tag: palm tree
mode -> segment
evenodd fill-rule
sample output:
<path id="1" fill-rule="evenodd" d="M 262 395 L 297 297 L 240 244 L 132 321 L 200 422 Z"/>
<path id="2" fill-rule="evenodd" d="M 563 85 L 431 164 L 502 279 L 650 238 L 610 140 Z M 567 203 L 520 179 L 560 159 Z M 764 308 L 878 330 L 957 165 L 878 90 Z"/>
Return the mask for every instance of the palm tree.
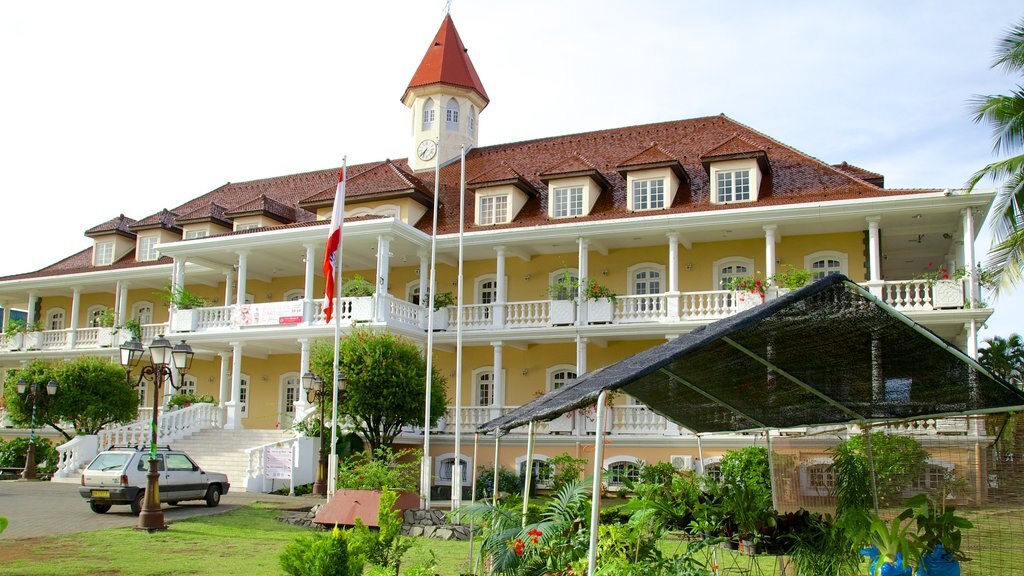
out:
<path id="1" fill-rule="evenodd" d="M 1020 387 L 1024 378 L 1024 340 L 1019 334 L 1012 334 L 1007 339 L 997 336 L 984 341 L 985 347 L 978 350 L 978 359 L 981 364 L 995 374 L 1003 378 L 1012 384 Z"/>
<path id="2" fill-rule="evenodd" d="M 985 266 L 990 274 L 996 293 L 1002 288 L 1011 288 L 1024 280 L 1024 182 L 1024 86 L 1019 85 L 1007 95 L 976 96 L 971 102 L 976 123 L 984 122 L 992 127 L 994 135 L 994 153 L 1012 156 L 989 164 L 972 176 L 966 185 L 969 193 L 983 178 L 990 177 L 994 180 L 1003 182 L 997 193 L 991 212 L 999 216 L 992 221 L 993 243 Z M 1024 72 L 1024 18 L 998 41 L 993 68 L 1000 67 L 1011 74 Z"/>

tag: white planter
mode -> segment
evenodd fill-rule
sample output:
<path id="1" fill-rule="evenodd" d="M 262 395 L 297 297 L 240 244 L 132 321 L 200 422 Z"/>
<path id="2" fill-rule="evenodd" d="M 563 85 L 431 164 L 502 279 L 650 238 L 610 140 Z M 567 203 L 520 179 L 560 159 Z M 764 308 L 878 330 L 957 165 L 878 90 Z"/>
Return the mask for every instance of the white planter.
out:
<path id="1" fill-rule="evenodd" d="M 183 310 L 175 310 L 171 320 L 171 330 L 177 332 L 194 332 L 197 330 L 199 317 L 199 310 L 195 309 L 187 309 Z"/>
<path id="2" fill-rule="evenodd" d="M 450 310 L 446 307 L 433 311 L 432 322 L 432 331 L 444 331 L 448 329 L 450 321 Z"/>
<path id="3" fill-rule="evenodd" d="M 932 299 L 934 308 L 962 308 L 964 305 L 964 295 L 963 282 L 955 280 L 942 279 L 944 280 L 937 280 L 932 287 Z"/>
<path id="4" fill-rule="evenodd" d="M 368 322 L 373 320 L 373 296 L 368 296 L 366 297 L 361 297 L 353 298 L 351 302 L 352 303 L 351 316 L 353 322 Z"/>
<path id="5" fill-rule="evenodd" d="M 99 327 L 97 334 L 97 344 L 101 347 L 111 347 L 116 345 L 118 346 L 122 343 L 118 337 L 119 331 L 111 327 Z"/>
<path id="6" fill-rule="evenodd" d="M 733 296 L 736 312 L 741 312 L 757 306 L 764 302 L 760 293 L 747 291 L 734 291 Z"/>
<path id="7" fill-rule="evenodd" d="M 565 300 L 552 300 L 550 303 L 550 325 L 566 325 L 573 324 L 575 320 L 575 312 L 576 306 L 573 301 Z"/>
<path id="8" fill-rule="evenodd" d="M 610 298 L 600 298 L 602 299 L 590 300 L 587 301 L 587 320 L 589 324 L 608 323 L 612 322 L 614 306 Z"/>
<path id="9" fill-rule="evenodd" d="M 24 346 L 25 350 L 42 350 L 43 334 L 37 331 L 38 332 L 29 332 L 24 335 Z"/>
<path id="10" fill-rule="evenodd" d="M 12 351 L 16 351 L 21 349 L 24 343 L 24 333 L 19 332 L 11 336 L 7 339 L 5 349 Z"/>

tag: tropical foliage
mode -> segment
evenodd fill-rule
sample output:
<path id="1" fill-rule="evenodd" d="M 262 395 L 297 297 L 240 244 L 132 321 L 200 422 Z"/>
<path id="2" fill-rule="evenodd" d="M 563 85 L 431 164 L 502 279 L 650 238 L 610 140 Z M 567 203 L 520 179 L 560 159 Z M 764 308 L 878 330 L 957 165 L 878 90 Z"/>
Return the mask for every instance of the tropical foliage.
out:
<path id="1" fill-rule="evenodd" d="M 984 346 L 978 350 L 978 359 L 981 364 L 998 376 L 1019 387 L 1024 385 L 1024 341 L 1019 334 L 1012 334 L 1007 338 L 996 336 L 983 341 Z"/>

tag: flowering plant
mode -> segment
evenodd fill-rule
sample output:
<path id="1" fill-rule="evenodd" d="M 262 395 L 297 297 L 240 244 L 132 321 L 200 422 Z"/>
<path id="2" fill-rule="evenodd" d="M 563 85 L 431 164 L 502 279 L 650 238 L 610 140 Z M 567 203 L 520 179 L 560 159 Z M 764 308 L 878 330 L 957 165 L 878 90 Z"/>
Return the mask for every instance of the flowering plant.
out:
<path id="1" fill-rule="evenodd" d="M 724 287 L 728 290 L 752 292 L 764 296 L 766 291 L 766 283 L 763 279 L 759 278 L 755 276 L 745 276 L 735 277 L 729 280 Z"/>

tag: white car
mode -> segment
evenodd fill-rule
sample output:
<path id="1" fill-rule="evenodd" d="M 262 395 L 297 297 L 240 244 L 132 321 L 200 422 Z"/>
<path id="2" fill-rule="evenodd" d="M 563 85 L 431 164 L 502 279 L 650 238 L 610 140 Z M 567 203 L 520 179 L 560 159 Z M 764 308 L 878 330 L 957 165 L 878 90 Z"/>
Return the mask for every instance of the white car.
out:
<path id="1" fill-rule="evenodd" d="M 80 495 L 88 501 L 92 511 L 100 514 L 105 513 L 114 505 L 128 504 L 133 514 L 138 514 L 142 509 L 149 468 L 149 448 L 114 447 L 97 455 L 82 474 Z M 174 505 L 181 501 L 202 500 L 210 507 L 218 506 L 222 495 L 227 493 L 230 487 L 227 476 L 220 473 L 203 471 L 186 453 L 164 447 L 157 450 L 157 469 L 160 474 L 159 483 L 160 502 Z"/>

